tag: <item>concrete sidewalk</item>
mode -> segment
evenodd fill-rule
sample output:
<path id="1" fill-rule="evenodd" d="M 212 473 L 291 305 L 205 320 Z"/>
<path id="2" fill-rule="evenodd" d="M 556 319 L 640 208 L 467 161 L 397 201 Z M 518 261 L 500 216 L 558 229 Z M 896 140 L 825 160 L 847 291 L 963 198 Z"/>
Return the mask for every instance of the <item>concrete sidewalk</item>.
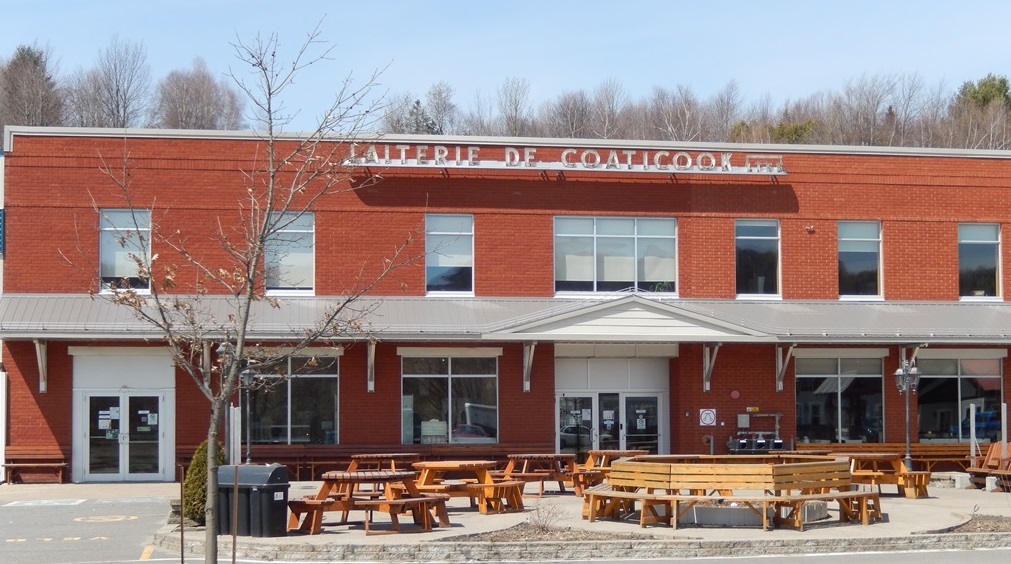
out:
<path id="1" fill-rule="evenodd" d="M 493 560 L 599 559 L 610 560 L 664 557 L 724 556 L 903 550 L 926 550 L 1011 547 L 1011 533 L 945 534 L 946 530 L 964 522 L 973 514 L 1011 516 L 1011 494 L 931 486 L 929 498 L 913 500 L 896 495 L 894 486 L 885 486 L 881 502 L 885 521 L 868 526 L 837 522 L 837 512 L 830 509 L 828 519 L 810 523 L 803 532 L 785 528 L 764 531 L 759 527 L 681 527 L 676 530 L 656 525 L 642 530 L 637 523 L 605 521 L 590 523 L 581 518 L 581 499 L 571 494 L 547 493 L 543 498 L 525 497 L 525 512 L 482 516 L 464 497 L 449 502 L 451 527 L 422 532 L 408 519 L 402 519 L 404 534 L 365 536 L 361 521 L 340 525 L 335 518 L 325 520 L 322 535 L 291 534 L 283 537 L 239 537 L 236 552 L 242 558 L 267 560 L 447 562 Z M 170 499 L 179 497 L 179 484 L 67 484 L 59 485 L 0 485 L 0 504 L 28 499 L 164 497 L 167 521 Z M 626 540 L 561 542 L 549 541 L 492 543 L 450 539 L 454 537 L 507 528 L 528 520 L 580 531 L 644 534 L 643 540 Z M 180 533 L 178 525 L 167 525 L 152 533 L 154 545 L 170 550 L 179 551 Z M 188 553 L 202 554 L 204 529 L 189 528 L 184 532 Z M 289 490 L 289 499 L 311 494 L 318 490 L 319 482 L 293 482 Z M 231 536 L 221 536 L 219 550 L 231 552 Z M 388 517 L 376 512 L 376 520 L 380 527 L 388 526 Z"/>

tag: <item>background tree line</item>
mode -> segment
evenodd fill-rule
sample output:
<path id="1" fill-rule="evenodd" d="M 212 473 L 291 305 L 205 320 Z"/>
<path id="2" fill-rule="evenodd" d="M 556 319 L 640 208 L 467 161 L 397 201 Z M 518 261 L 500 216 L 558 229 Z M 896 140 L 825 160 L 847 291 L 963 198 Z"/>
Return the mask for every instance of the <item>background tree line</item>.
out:
<path id="1" fill-rule="evenodd" d="M 529 82 L 521 78 L 505 78 L 489 99 L 478 95 L 467 109 L 456 101 L 454 88 L 445 82 L 434 83 L 423 97 L 406 92 L 387 97 L 380 132 L 682 141 L 1008 149 L 1011 145 L 1011 85 L 1005 76 L 990 74 L 978 80 L 965 82 L 954 92 L 946 91 L 943 85 L 929 86 L 916 74 L 884 76 L 863 76 L 848 81 L 840 92 L 822 91 L 802 98 L 775 103 L 768 96 L 747 103 L 734 81 L 709 98 L 701 98 L 688 85 L 656 86 L 645 99 L 633 99 L 617 79 L 606 80 L 591 91 L 581 89 L 562 92 L 556 98 L 536 105 L 531 99 Z M 99 54 L 93 67 L 60 76 L 51 52 L 36 46 L 19 46 L 8 60 L 0 60 L 0 125 L 111 127 L 146 127 L 191 129 L 241 129 L 247 127 L 242 97 L 225 75 L 212 74 L 202 59 L 194 60 L 190 69 L 175 70 L 152 85 L 143 45 L 114 38 Z"/>

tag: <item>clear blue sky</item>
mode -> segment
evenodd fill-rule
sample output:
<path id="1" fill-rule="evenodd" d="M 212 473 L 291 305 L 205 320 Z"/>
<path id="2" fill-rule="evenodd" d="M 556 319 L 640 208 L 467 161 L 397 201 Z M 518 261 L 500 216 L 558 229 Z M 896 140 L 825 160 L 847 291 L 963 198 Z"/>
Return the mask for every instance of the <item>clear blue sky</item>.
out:
<path id="1" fill-rule="evenodd" d="M 528 79 L 533 103 L 552 99 L 562 92 L 583 89 L 589 92 L 608 78 L 618 80 L 635 101 L 647 97 L 654 86 L 688 85 L 700 98 L 708 98 L 734 79 L 749 104 L 768 94 L 774 105 L 821 91 L 840 91 L 847 82 L 865 76 L 917 73 L 931 88 L 943 83 L 946 92 L 991 73 L 1011 75 L 1011 2 L 998 0 L 850 0 L 682 1 L 512 0 L 508 2 L 469 0 L 291 2 L 247 0 L 158 0 L 50 1 L 0 0 L 0 58 L 8 58 L 20 43 L 48 47 L 56 57 L 61 75 L 93 66 L 99 52 L 116 36 L 145 45 L 153 82 L 175 69 L 189 69 L 195 57 L 203 57 L 212 71 L 220 74 L 240 67 L 230 43 L 277 32 L 285 46 L 294 47 L 323 18 L 323 37 L 336 45 L 336 59 L 304 73 L 287 103 L 306 112 L 296 125 L 309 126 L 312 114 L 326 108 L 339 81 L 350 72 L 364 79 L 376 68 L 388 66 L 380 82 L 391 93 L 408 92 L 421 99 L 432 84 L 442 80 L 454 87 L 456 102 L 466 110 L 479 95 L 489 102 L 506 77 Z"/>

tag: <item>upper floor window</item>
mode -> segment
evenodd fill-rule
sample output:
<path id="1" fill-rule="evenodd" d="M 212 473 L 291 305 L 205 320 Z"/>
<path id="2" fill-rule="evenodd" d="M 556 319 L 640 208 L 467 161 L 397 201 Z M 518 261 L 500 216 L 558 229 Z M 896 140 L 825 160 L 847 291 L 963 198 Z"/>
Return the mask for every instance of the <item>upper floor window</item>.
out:
<path id="1" fill-rule="evenodd" d="M 473 292 L 473 216 L 461 214 L 428 214 L 426 218 L 426 292 Z"/>
<path id="2" fill-rule="evenodd" d="M 141 275 L 141 270 L 149 266 L 151 253 L 150 244 L 150 212 L 146 210 L 100 210 L 100 272 L 101 288 L 105 290 L 130 288 L 140 290 L 150 290 L 150 277 Z"/>
<path id="3" fill-rule="evenodd" d="M 959 296 L 964 297 L 998 297 L 999 255 L 999 226 L 995 224 L 960 224 L 958 228 L 959 278 Z"/>
<path id="4" fill-rule="evenodd" d="M 264 257 L 266 290 L 271 291 L 312 291 L 314 287 L 314 214 L 309 212 L 287 212 L 272 216 L 271 220 L 276 219 L 276 229 L 266 243 Z"/>
<path id="5" fill-rule="evenodd" d="M 677 272 L 676 237 L 677 221 L 671 218 L 622 218 L 556 217 L 554 230 L 555 292 L 577 291 L 584 292 L 610 292 L 630 290 L 656 292 L 675 292 Z"/>
<path id="6" fill-rule="evenodd" d="M 881 251 L 880 224 L 876 222 L 852 221 L 841 221 L 838 225 L 839 296 L 881 296 L 880 263 Z"/>
<path id="7" fill-rule="evenodd" d="M 735 220 L 736 291 L 737 295 L 779 295 L 779 222 L 775 220 Z"/>

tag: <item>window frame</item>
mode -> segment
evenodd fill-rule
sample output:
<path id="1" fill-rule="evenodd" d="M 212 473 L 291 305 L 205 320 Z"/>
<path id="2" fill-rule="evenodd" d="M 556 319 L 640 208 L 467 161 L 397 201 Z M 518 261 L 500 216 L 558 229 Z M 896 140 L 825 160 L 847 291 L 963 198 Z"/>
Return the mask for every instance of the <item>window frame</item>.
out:
<path id="1" fill-rule="evenodd" d="M 843 424 L 844 410 L 840 407 L 847 404 L 843 399 L 844 389 L 856 381 L 876 380 L 878 386 L 877 407 L 879 412 L 870 415 L 878 419 L 874 431 L 877 435 L 875 442 L 884 442 L 886 425 L 884 364 L 883 357 L 871 351 L 859 351 L 855 350 L 836 355 L 819 351 L 810 351 L 814 354 L 797 356 L 794 360 L 796 422 L 794 431 L 798 441 L 802 441 L 801 437 L 807 437 L 811 435 L 802 435 L 801 426 L 802 421 L 813 419 L 813 403 L 808 403 L 806 408 L 800 404 L 801 384 L 804 380 L 822 380 L 817 389 L 826 388 L 823 392 L 814 393 L 835 393 L 835 401 L 827 403 L 835 406 L 835 421 L 830 422 L 835 434 L 826 440 L 833 442 L 854 442 L 853 433 Z M 830 360 L 836 365 L 832 371 L 804 371 L 803 366 L 807 361 L 825 364 Z M 872 361 L 877 363 L 877 372 L 847 370 L 847 366 L 860 368 L 862 364 L 868 364 Z M 819 406 L 818 413 L 820 420 L 825 414 Z M 865 414 L 863 420 L 866 428 L 866 419 L 869 414 Z M 843 429 L 847 429 L 846 437 L 843 437 Z"/>
<path id="2" fill-rule="evenodd" d="M 553 283 L 556 296 L 577 296 L 618 294 L 630 292 L 639 293 L 657 293 L 678 297 L 678 237 L 678 221 L 677 217 L 655 216 L 554 216 L 553 221 Z M 565 246 L 564 242 L 577 243 L 581 240 L 589 245 L 589 268 L 592 272 L 591 280 L 561 280 L 559 274 L 562 258 L 585 255 L 558 255 Z M 645 261 L 648 257 L 644 255 L 645 244 L 652 241 L 670 241 L 670 256 L 650 255 L 670 262 L 673 269 L 672 280 L 647 281 Z M 601 262 L 609 256 L 631 259 L 631 270 L 632 278 L 625 287 L 601 289 L 608 281 L 601 279 L 607 274 Z M 567 221 L 590 221 L 591 228 L 583 232 L 576 231 L 562 232 L 559 223 Z M 622 255 L 612 255 L 602 254 L 602 247 L 609 242 L 619 246 L 631 242 L 631 251 Z M 651 233 L 643 227 L 651 223 L 670 223 L 669 234 Z M 627 233 L 607 232 L 606 225 L 619 226 L 623 222 L 630 222 L 631 228 Z M 560 284 L 588 285 L 588 288 L 559 288 Z"/>
<path id="3" fill-rule="evenodd" d="M 264 244 L 263 263 L 264 287 L 266 294 L 279 296 L 290 295 L 314 295 L 316 270 L 315 265 L 315 253 L 316 249 L 315 240 L 315 213 L 310 211 L 296 211 L 292 212 L 271 212 L 271 216 L 268 220 L 274 227 Z M 273 240 L 287 234 L 294 234 L 293 239 L 287 243 L 279 243 L 294 245 L 298 239 L 308 234 L 309 244 L 303 248 L 308 249 L 310 271 L 307 286 L 291 286 L 271 285 L 272 276 L 271 271 L 273 267 L 271 260 L 273 254 L 272 245 L 276 244 Z M 307 217 L 311 222 L 311 228 L 297 227 L 292 227 Z M 276 275 L 276 280 L 280 282 L 286 281 L 287 274 L 282 272 Z M 285 253 L 279 262 L 279 268 L 285 268 L 285 258 L 292 253 Z"/>
<path id="4" fill-rule="evenodd" d="M 469 297 L 474 296 L 475 279 L 475 237 L 474 214 L 432 213 L 425 215 L 425 287 L 426 295 L 451 296 Z M 430 269 L 443 268 L 447 267 L 432 264 L 434 258 L 440 256 L 439 250 L 454 248 L 456 243 L 461 243 L 465 237 L 469 242 L 469 266 L 455 265 L 454 268 L 469 268 L 469 289 L 445 289 L 433 288 L 432 280 L 436 277 L 430 273 Z M 439 229 L 434 225 L 430 226 L 430 219 L 435 220 L 443 217 L 448 220 L 461 220 L 465 218 L 469 221 L 469 228 L 464 230 L 449 230 Z M 434 240 L 439 240 L 440 244 L 430 245 Z"/>
<path id="5" fill-rule="evenodd" d="M 737 299 L 782 299 L 782 230 L 781 222 L 777 219 L 742 218 L 734 220 L 735 295 Z M 742 264 L 741 256 L 742 250 L 741 241 L 775 241 L 775 272 L 772 278 L 775 285 L 774 292 L 741 292 L 743 273 L 741 272 Z M 775 236 L 761 235 L 740 235 L 740 229 L 747 227 L 755 228 L 768 227 L 774 226 L 776 231 Z M 754 280 L 755 287 L 760 286 L 766 287 L 769 283 L 769 275 L 760 275 L 753 273 L 750 279 Z M 753 262 L 759 262 L 761 258 L 756 255 Z"/>
<path id="6" fill-rule="evenodd" d="M 880 221 L 855 220 L 845 220 L 837 222 L 837 254 L 840 267 L 838 272 L 839 294 L 839 300 L 847 301 L 883 300 L 882 236 L 882 227 Z M 843 250 L 844 243 L 863 244 L 874 243 L 875 248 L 874 252 L 876 260 L 875 275 L 876 292 L 872 294 L 850 293 L 844 293 L 842 275 L 842 252 L 859 252 L 868 253 L 868 251 L 862 251 Z M 856 226 L 858 225 L 873 225 L 876 229 L 876 236 L 872 238 L 856 236 L 842 236 L 843 226 Z"/>
<path id="7" fill-rule="evenodd" d="M 122 290 L 131 290 L 145 294 L 151 292 L 151 282 L 150 277 L 146 282 L 138 276 L 105 276 L 104 271 L 107 245 L 106 236 L 114 237 L 108 243 L 118 245 L 123 251 L 114 254 L 115 256 L 125 252 L 128 261 L 135 261 L 129 257 L 144 253 L 143 264 L 150 265 L 152 256 L 151 233 L 151 212 L 147 209 L 142 210 L 126 208 L 104 208 L 99 210 L 99 246 L 98 277 L 100 292 L 107 293 Z M 114 282 L 122 281 L 125 277 L 130 283 L 129 288 L 114 287 Z M 125 223 L 121 226 L 110 218 L 121 215 Z M 144 243 L 142 250 L 138 244 L 130 245 L 134 233 L 137 241 Z"/>
<path id="8" fill-rule="evenodd" d="M 495 444 L 501 442 L 501 419 L 499 411 L 500 401 L 501 349 L 488 347 L 471 349 L 403 347 L 399 349 L 401 380 L 401 443 L 405 445 L 426 444 L 423 431 L 416 431 L 415 418 L 418 411 L 415 405 L 414 395 L 408 396 L 406 383 L 410 381 L 437 380 L 444 381 L 446 394 L 443 400 L 441 417 L 438 421 L 445 424 L 445 441 L 449 444 Z M 494 384 L 494 407 L 495 412 L 494 435 L 483 437 L 456 437 L 457 430 L 461 425 L 474 426 L 473 422 L 456 420 L 454 379 L 460 381 L 470 379 L 491 379 Z M 411 373 L 407 371 L 407 363 L 413 360 L 434 360 L 438 362 L 445 361 L 445 372 Z M 454 363 L 480 362 L 482 360 L 494 362 L 494 373 L 458 373 L 454 371 Z M 405 398 L 411 397 L 411 421 L 407 421 L 407 408 Z M 425 424 L 425 415 L 421 415 L 420 423 Z M 406 434 L 410 428 L 410 443 Z M 489 404 L 476 404 L 483 407 Z"/>
<path id="9" fill-rule="evenodd" d="M 250 420 L 261 422 L 265 415 L 257 412 L 257 403 L 262 393 L 269 393 L 283 387 L 284 393 L 284 423 L 272 425 L 265 439 L 261 429 L 250 432 L 252 444 L 316 444 L 335 445 L 340 443 L 340 354 L 331 350 L 322 354 L 313 354 L 309 351 L 286 357 L 284 369 L 261 367 L 264 373 L 255 375 L 250 397 L 250 403 L 247 420 L 245 408 L 242 416 L 244 425 L 251 425 Z M 332 380 L 334 411 L 330 429 L 325 429 L 323 424 L 328 422 L 320 420 L 324 441 L 313 443 L 311 423 L 307 441 L 296 441 L 293 429 L 298 426 L 307 426 L 302 423 L 295 423 L 293 385 L 310 380 Z M 294 363 L 307 361 L 311 358 L 326 359 L 324 366 L 317 369 L 301 369 Z M 275 440 L 273 436 L 273 428 L 284 426 L 284 440 Z M 333 442 L 325 440 L 332 434 Z M 247 401 L 244 393 L 242 401 Z M 243 426 L 243 434 L 247 427 Z"/>
<path id="10" fill-rule="evenodd" d="M 958 223 L 958 273 L 959 301 L 1002 301 L 1001 235 L 1001 225 L 998 223 L 978 222 Z M 993 294 L 989 295 L 986 289 L 976 289 L 962 290 L 972 284 L 963 281 L 963 246 L 976 246 L 981 247 L 985 245 L 993 247 L 994 276 L 993 281 Z M 963 229 L 971 227 L 992 227 L 995 231 L 993 240 L 973 239 L 963 238 Z"/>

